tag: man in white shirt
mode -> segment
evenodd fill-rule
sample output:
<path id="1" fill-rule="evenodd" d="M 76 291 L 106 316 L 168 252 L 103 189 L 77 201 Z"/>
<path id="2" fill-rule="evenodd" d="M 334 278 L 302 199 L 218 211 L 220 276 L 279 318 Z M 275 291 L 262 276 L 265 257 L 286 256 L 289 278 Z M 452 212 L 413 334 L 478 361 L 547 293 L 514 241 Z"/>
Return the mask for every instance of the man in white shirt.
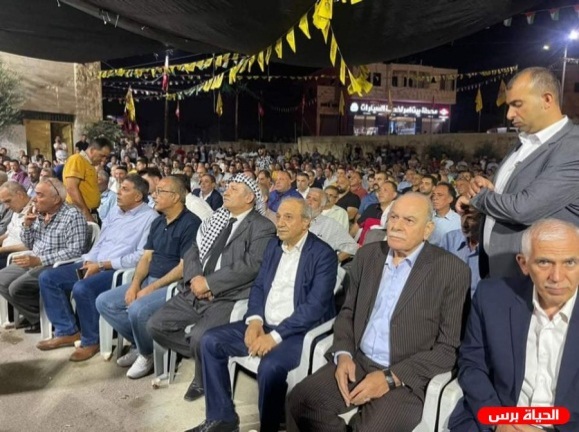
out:
<path id="1" fill-rule="evenodd" d="M 458 380 L 464 394 L 449 422 L 450 429 L 457 432 L 492 429 L 490 425 L 481 424 L 476 418 L 480 408 L 490 406 L 517 407 L 564 407 L 570 411 L 570 422 L 560 425 L 544 420 L 536 427 L 525 425 L 497 425 L 496 432 L 545 430 L 576 431 L 579 427 L 579 387 L 576 380 L 579 372 L 579 329 L 577 291 L 579 280 L 579 228 L 573 224 L 555 219 L 546 219 L 535 223 L 522 235 L 521 252 L 516 258 L 525 278 L 484 279 L 479 285 L 475 293 L 464 339 L 460 351 Z"/>
<path id="2" fill-rule="evenodd" d="M 23 186 L 15 182 L 8 182 L 0 186 L 0 202 L 7 208 L 12 211 L 12 217 L 7 227 L 7 231 L 0 237 L 0 269 L 5 267 L 7 258 L 10 253 L 27 250 L 20 238 L 22 223 L 26 214 L 29 210 L 31 204 L 31 200 Z"/>
<path id="3" fill-rule="evenodd" d="M 347 230 L 349 230 L 349 221 L 348 214 L 344 208 L 335 205 L 339 198 L 339 192 L 336 186 L 333 185 L 325 187 L 324 191 L 327 197 L 327 203 L 322 212 L 322 215 L 329 217 L 335 220 L 342 226 Z"/>
<path id="4" fill-rule="evenodd" d="M 437 246 L 441 246 L 445 234 L 452 231 L 461 229 L 461 219 L 459 215 L 450 208 L 456 197 L 456 193 L 451 184 L 442 182 L 438 184 L 433 190 L 431 198 L 435 212 L 433 220 L 435 224 L 434 230 L 429 239 L 430 243 Z"/>
<path id="5" fill-rule="evenodd" d="M 230 356 L 256 356 L 261 358 L 257 376 L 259 391 L 260 430 L 266 432 L 278 431 L 285 407 L 287 373 L 299 364 L 305 333 L 315 326 L 334 317 L 333 293 L 337 271 L 337 258 L 335 252 L 324 242 L 308 232 L 311 216 L 305 201 L 300 198 L 286 198 L 278 208 L 276 225 L 278 237 L 270 240 L 264 254 L 264 260 L 250 293 L 248 308 L 244 321 L 235 322 L 207 331 L 202 339 L 203 372 L 206 388 L 206 420 L 198 426 L 190 430 L 194 432 L 238 432 L 239 422 L 231 396 L 227 361 Z"/>
<path id="6" fill-rule="evenodd" d="M 296 176 L 296 182 L 297 190 L 304 199 L 306 199 L 308 195 L 309 189 L 310 191 L 309 182 L 309 177 L 307 173 L 305 172 L 299 172 Z"/>
<path id="7" fill-rule="evenodd" d="M 486 216 L 483 229 L 483 249 L 481 259 L 481 277 L 489 273 L 493 277 L 513 276 L 521 273 L 515 263 L 515 256 L 518 251 L 523 230 L 537 220 L 551 217 L 579 224 L 579 187 L 579 128 L 563 115 L 560 108 L 561 96 L 560 84 L 555 75 L 548 69 L 535 67 L 522 70 L 508 82 L 506 95 L 509 108 L 507 116 L 519 130 L 519 142 L 505 158 L 493 181 L 477 176 L 471 182 L 471 191 L 457 200 L 457 211 L 469 204 Z"/>

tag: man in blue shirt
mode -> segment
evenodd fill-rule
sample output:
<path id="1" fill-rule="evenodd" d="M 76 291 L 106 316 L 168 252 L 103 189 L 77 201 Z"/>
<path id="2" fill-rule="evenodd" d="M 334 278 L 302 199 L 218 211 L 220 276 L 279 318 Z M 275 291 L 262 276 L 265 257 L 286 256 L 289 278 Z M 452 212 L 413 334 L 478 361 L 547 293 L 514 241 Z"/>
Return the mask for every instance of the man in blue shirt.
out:
<path id="1" fill-rule="evenodd" d="M 149 191 L 147 182 L 137 175 L 128 175 L 119 188 L 117 203 L 103 223 L 103 227 L 99 239 L 89 252 L 81 257 L 83 261 L 44 271 L 39 278 L 40 290 L 47 315 L 55 329 L 55 337 L 38 343 L 37 348 L 41 350 L 49 350 L 73 345 L 80 338 L 81 344 L 70 357 L 70 361 L 84 361 L 94 356 L 99 350 L 99 317 L 95 304 L 96 297 L 111 286 L 113 276 L 115 269 L 135 267 L 141 257 L 151 223 L 159 215 L 145 203 Z M 70 304 L 70 292 L 75 300 L 80 330 Z M 85 272 L 83 278 L 79 280 L 76 272 L 81 269 Z"/>
<path id="2" fill-rule="evenodd" d="M 275 190 L 270 194 L 268 202 L 268 206 L 271 211 L 277 212 L 279 206 L 281 202 L 284 198 L 290 197 L 303 198 L 297 190 L 292 188 L 292 181 L 289 173 L 285 171 L 278 171 L 275 183 Z"/>
<path id="3" fill-rule="evenodd" d="M 97 309 L 103 318 L 107 321 L 126 339 L 131 341 L 133 346 L 129 353 L 118 359 L 117 364 L 123 367 L 131 366 L 127 373 L 128 378 L 137 379 L 147 375 L 153 370 L 153 340 L 147 331 L 146 324 L 151 315 L 165 304 L 167 286 L 183 277 L 183 257 L 195 239 L 201 220 L 185 208 L 185 200 L 188 193 L 182 180 L 172 175 L 161 180 L 152 192 L 156 210 L 162 214 L 152 223 L 144 253 L 139 262 L 132 282 L 99 295 L 96 302 Z"/>
<path id="4" fill-rule="evenodd" d="M 456 197 L 456 193 L 452 185 L 448 183 L 441 182 L 433 189 L 431 197 L 434 209 L 435 210 L 434 219 L 435 228 L 429 239 L 430 243 L 437 246 L 441 245 L 444 235 L 451 231 L 457 230 L 461 228 L 461 222 L 460 217 L 457 213 L 453 211 L 451 207 Z"/>

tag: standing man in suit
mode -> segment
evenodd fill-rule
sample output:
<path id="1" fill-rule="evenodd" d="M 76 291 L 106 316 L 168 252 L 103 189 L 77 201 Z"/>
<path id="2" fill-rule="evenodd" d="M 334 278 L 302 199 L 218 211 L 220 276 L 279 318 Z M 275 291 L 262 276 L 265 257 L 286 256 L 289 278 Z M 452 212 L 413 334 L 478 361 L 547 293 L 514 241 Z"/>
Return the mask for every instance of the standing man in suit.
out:
<path id="1" fill-rule="evenodd" d="M 180 292 L 159 309 L 148 321 L 147 330 L 156 342 L 185 356 L 195 358 L 195 376 L 185 395 L 186 400 L 192 401 L 204 396 L 200 347 L 201 336 L 209 328 L 228 323 L 235 301 L 248 298 L 250 288 L 259 270 L 267 244 L 275 234 L 275 225 L 262 215 L 265 209 L 257 182 L 239 173 L 231 179 L 224 194 L 224 206 L 203 222 L 197 233 L 196 240 L 184 257 L 183 278 L 185 283 L 179 287 Z M 185 334 L 185 328 L 194 323 L 191 333 Z"/>
<path id="2" fill-rule="evenodd" d="M 490 431 L 492 426 L 480 424 L 477 420 L 477 411 L 484 406 L 565 407 L 571 412 L 571 422 L 556 427 L 560 431 L 576 431 L 579 427 L 579 387 L 577 380 L 579 369 L 579 304 L 576 300 L 579 281 L 579 229 L 574 224 L 554 219 L 547 219 L 535 223 L 522 235 L 522 252 L 516 257 L 524 277 L 483 280 L 475 293 L 464 340 L 460 350 L 458 380 L 465 395 L 448 422 L 452 431 Z M 519 430 L 539 432 L 552 426 L 542 424 L 540 428 L 524 425 L 498 425 L 495 430 L 502 432 Z"/>
<path id="3" fill-rule="evenodd" d="M 283 417 L 287 387 L 287 373 L 299 365 L 304 335 L 313 327 L 332 318 L 335 314 L 333 295 L 338 263 L 336 254 L 327 244 L 308 231 L 312 213 L 303 199 L 287 198 L 280 204 L 277 215 L 277 238 L 270 240 L 265 253 L 263 262 L 250 294 L 248 309 L 244 320 L 209 330 L 202 339 L 203 375 L 207 389 L 206 402 L 206 421 L 189 431 L 194 432 L 238 432 L 239 422 L 231 396 L 228 369 L 229 356 L 257 356 L 261 358 L 257 374 L 259 393 L 260 431 L 265 432 L 277 432 Z"/>
<path id="4" fill-rule="evenodd" d="M 289 396 L 288 432 L 309 431 L 323 432 L 346 431 L 346 425 L 338 415 L 351 410 L 353 405 L 360 407 L 361 414 L 356 421 L 355 430 L 392 432 L 411 431 L 421 420 L 426 387 L 431 378 L 454 367 L 461 334 L 463 308 L 470 290 L 470 274 L 468 266 L 454 256 L 426 242 L 434 227 L 432 220 L 433 211 L 430 199 L 418 193 L 409 192 L 396 200 L 390 211 L 387 225 L 388 235 L 387 242 L 371 243 L 361 248 L 354 258 L 350 272 L 350 284 L 345 302 L 334 324 L 334 343 L 329 352 L 332 361 L 296 386 Z"/>
<path id="5" fill-rule="evenodd" d="M 457 204 L 458 211 L 469 204 L 486 216 L 483 228 L 483 250 L 481 254 L 481 276 L 501 277 L 520 275 L 519 267 L 515 262 L 515 257 L 519 250 L 522 232 L 535 221 L 545 218 L 555 218 L 579 224 L 579 189 L 577 185 L 579 178 L 579 127 L 574 125 L 561 111 L 561 87 L 554 73 L 544 68 L 533 67 L 521 71 L 511 79 L 507 86 L 506 98 L 509 108 L 507 116 L 519 130 L 519 143 L 505 158 L 493 181 L 478 176 L 471 180 L 471 188 L 468 196 L 462 195 Z"/>
<path id="6" fill-rule="evenodd" d="M 199 189 L 192 190 L 193 195 L 200 197 L 215 211 L 220 208 L 223 204 L 223 198 L 221 194 L 216 190 L 216 184 L 215 177 L 212 175 L 207 173 L 202 175 L 199 181 Z"/>

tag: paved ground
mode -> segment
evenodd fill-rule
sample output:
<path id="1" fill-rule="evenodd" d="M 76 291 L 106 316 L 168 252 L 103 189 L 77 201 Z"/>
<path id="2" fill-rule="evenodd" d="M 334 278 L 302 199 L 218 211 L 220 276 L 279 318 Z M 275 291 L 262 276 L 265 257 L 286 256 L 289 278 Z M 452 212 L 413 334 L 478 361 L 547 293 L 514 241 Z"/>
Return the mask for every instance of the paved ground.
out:
<path id="1" fill-rule="evenodd" d="M 124 376 L 126 369 L 119 368 L 113 361 L 107 362 L 99 356 L 83 363 L 72 363 L 67 360 L 73 348 L 67 348 L 46 352 L 38 351 L 34 346 L 40 339 L 40 335 L 27 335 L 21 330 L 8 330 L 0 328 L 0 432 L 24 432 L 123 431 L 182 431 L 198 424 L 204 419 L 204 399 L 188 403 L 182 399 L 193 374 L 194 364 L 190 361 L 183 361 L 174 383 L 167 387 L 154 390 L 151 385 L 152 376 L 137 380 L 130 380 Z M 257 388 L 255 380 L 241 373 L 238 377 L 235 396 L 236 409 L 241 419 L 241 431 L 246 432 L 252 429 L 258 429 Z"/>

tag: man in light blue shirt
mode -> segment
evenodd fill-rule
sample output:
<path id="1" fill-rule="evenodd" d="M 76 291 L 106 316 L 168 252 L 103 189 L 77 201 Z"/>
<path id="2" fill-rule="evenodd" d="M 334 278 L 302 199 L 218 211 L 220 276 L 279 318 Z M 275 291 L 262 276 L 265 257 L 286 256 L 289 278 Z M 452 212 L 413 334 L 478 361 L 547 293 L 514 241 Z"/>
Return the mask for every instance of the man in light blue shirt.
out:
<path id="1" fill-rule="evenodd" d="M 117 203 L 103 222 L 103 227 L 99 239 L 89 252 L 81 257 L 83 261 L 44 271 L 39 278 L 40 289 L 46 312 L 55 329 L 55 337 L 38 343 L 37 348 L 41 350 L 47 350 L 74 345 L 75 341 L 80 339 L 81 344 L 70 356 L 70 361 L 84 361 L 95 355 L 99 350 L 99 316 L 95 303 L 97 296 L 111 287 L 114 271 L 118 269 L 136 267 L 143 253 L 152 221 L 159 217 L 157 212 L 149 207 L 145 201 L 148 195 L 148 183 L 138 175 L 130 174 L 121 184 L 119 189 Z M 71 293 L 75 301 L 80 329 L 71 307 L 64 306 L 69 304 Z M 77 271 L 83 271 L 84 275 L 80 278 Z"/>
<path id="2" fill-rule="evenodd" d="M 459 230 L 461 227 L 461 223 L 460 216 L 450 208 L 451 207 L 456 198 L 456 192 L 453 186 L 448 183 L 440 182 L 434 189 L 432 193 L 432 201 L 435 212 L 434 217 L 435 228 L 429 239 L 430 243 L 437 246 L 441 245 L 444 235 L 450 231 Z"/>
<path id="3" fill-rule="evenodd" d="M 103 170 L 99 170 L 97 174 L 98 185 L 101 195 L 101 199 L 100 204 L 97 211 L 102 222 L 104 221 L 112 208 L 116 206 L 117 200 L 117 194 L 108 188 L 109 180 L 109 176 L 107 172 Z"/>

